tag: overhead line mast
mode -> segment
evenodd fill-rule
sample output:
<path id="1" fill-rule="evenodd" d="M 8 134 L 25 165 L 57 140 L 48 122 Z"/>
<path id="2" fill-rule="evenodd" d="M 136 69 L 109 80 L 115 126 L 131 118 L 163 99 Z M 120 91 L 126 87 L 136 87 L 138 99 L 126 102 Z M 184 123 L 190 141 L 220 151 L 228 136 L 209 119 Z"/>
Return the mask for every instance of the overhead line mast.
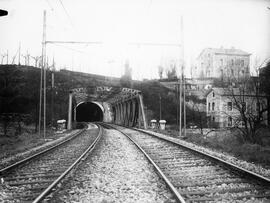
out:
<path id="1" fill-rule="evenodd" d="M 181 16 L 181 39 L 182 51 L 181 55 L 182 60 L 182 64 L 180 68 L 179 86 L 179 136 L 182 136 L 182 93 L 183 95 L 183 109 L 184 113 L 183 117 L 184 117 L 183 123 L 184 127 L 184 136 L 186 136 L 186 116 L 185 91 L 186 88 L 184 70 L 185 70 L 184 53 L 184 35 L 183 20 L 183 16 Z"/>
<path id="2" fill-rule="evenodd" d="M 39 137 L 41 134 L 41 130 L 42 112 L 42 88 L 44 88 L 44 127 L 43 132 L 44 140 L 46 137 L 46 77 L 45 66 L 46 48 L 46 10 L 44 10 L 43 15 L 43 29 L 42 46 L 41 64 L 40 85 L 40 89 L 39 114 Z M 43 82 L 43 76 L 44 78 L 44 85 Z M 43 73 L 44 71 L 44 75 Z"/>

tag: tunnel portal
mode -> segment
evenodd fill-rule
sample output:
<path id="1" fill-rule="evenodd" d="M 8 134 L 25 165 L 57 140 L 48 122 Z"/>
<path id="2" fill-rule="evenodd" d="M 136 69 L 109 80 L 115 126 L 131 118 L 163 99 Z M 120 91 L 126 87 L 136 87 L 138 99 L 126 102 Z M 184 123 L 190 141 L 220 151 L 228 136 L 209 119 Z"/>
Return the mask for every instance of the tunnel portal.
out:
<path id="1" fill-rule="evenodd" d="M 76 121 L 79 122 L 88 122 L 103 121 L 103 112 L 100 106 L 95 103 L 91 102 L 86 102 L 79 104 L 76 108 Z"/>

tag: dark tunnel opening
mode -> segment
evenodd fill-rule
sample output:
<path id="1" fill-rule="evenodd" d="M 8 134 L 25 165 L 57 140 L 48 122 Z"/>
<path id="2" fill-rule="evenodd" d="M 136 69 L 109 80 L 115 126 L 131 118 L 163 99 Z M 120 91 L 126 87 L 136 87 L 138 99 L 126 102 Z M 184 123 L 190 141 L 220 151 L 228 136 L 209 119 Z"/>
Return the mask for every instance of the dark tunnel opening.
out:
<path id="1" fill-rule="evenodd" d="M 86 103 L 79 104 L 76 109 L 76 121 L 79 122 L 88 122 L 103 121 L 103 114 L 102 110 L 97 104 L 90 102 L 84 102 Z"/>

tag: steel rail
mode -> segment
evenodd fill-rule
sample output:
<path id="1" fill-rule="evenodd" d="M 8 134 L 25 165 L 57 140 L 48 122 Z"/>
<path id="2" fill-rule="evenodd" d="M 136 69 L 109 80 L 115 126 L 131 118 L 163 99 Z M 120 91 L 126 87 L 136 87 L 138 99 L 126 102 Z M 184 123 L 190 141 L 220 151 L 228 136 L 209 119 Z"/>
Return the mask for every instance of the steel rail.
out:
<path id="1" fill-rule="evenodd" d="M 83 159 L 86 154 L 92 152 L 92 150 L 93 150 L 100 139 L 102 134 L 103 134 L 103 128 L 99 125 L 98 124 L 99 130 L 99 132 L 97 137 L 94 142 L 90 145 L 80 157 L 66 170 L 50 185 L 32 202 L 34 203 L 38 203 L 42 201 L 51 191 L 70 171 Z"/>
<path id="2" fill-rule="evenodd" d="M 139 144 L 128 135 L 120 130 L 116 128 L 113 126 L 102 123 L 101 125 L 106 126 L 110 128 L 112 128 L 116 130 L 124 135 L 130 139 L 135 145 L 144 155 L 154 167 L 160 176 L 162 178 L 173 193 L 178 201 L 178 202 L 183 203 L 185 203 L 185 201 L 184 199 L 177 190 L 166 176 L 158 166 L 151 158 L 142 148 Z"/>
<path id="3" fill-rule="evenodd" d="M 270 179 L 254 172 L 250 171 L 246 169 L 231 163 L 222 159 L 206 153 L 188 146 L 186 146 L 173 140 L 167 139 L 163 137 L 155 135 L 150 132 L 148 132 L 144 130 L 136 128 L 132 128 L 132 130 L 135 130 L 149 135 L 155 137 L 172 143 L 182 147 L 189 150 L 197 153 L 207 157 L 213 160 L 222 164 L 226 167 L 233 169 L 242 173 L 250 176 L 254 178 L 259 181 L 263 182 L 269 185 L 270 185 Z"/>
<path id="4" fill-rule="evenodd" d="M 34 154 L 19 161 L 4 168 L 0 169 L 0 175 L 1 175 L 9 170 L 18 166 L 24 164 L 29 161 L 35 158 L 52 150 L 60 146 L 73 139 L 82 133 L 87 129 L 85 128 L 84 128 L 70 137 L 56 144 L 41 151 Z"/>

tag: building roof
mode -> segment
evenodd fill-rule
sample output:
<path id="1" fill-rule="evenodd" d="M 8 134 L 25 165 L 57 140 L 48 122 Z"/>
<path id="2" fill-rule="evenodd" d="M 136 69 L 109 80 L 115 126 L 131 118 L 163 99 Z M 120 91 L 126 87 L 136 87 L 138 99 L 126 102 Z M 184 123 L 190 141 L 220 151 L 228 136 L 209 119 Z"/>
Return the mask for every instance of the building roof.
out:
<path id="1" fill-rule="evenodd" d="M 233 93 L 235 95 L 239 94 L 239 88 L 212 88 L 208 94 L 207 95 L 212 91 L 214 91 L 216 94 L 224 96 L 222 95 L 231 95 Z"/>
<path id="2" fill-rule="evenodd" d="M 211 89 L 210 89 L 208 93 L 207 92 L 206 97 L 212 92 L 213 92 L 214 90 L 215 94 L 223 96 L 241 96 L 239 95 L 252 97 L 256 96 L 255 92 L 251 91 L 250 93 L 250 91 L 242 92 L 241 90 L 241 93 L 239 88 L 213 88 Z M 261 94 L 257 96 L 261 97 L 265 97 L 267 95 Z"/>
<path id="3" fill-rule="evenodd" d="M 199 56 L 200 57 L 204 52 L 216 54 L 229 55 L 238 55 L 247 56 L 251 55 L 251 54 L 242 50 L 233 48 L 229 49 L 221 48 L 206 48 L 204 49 L 203 49 Z"/>

